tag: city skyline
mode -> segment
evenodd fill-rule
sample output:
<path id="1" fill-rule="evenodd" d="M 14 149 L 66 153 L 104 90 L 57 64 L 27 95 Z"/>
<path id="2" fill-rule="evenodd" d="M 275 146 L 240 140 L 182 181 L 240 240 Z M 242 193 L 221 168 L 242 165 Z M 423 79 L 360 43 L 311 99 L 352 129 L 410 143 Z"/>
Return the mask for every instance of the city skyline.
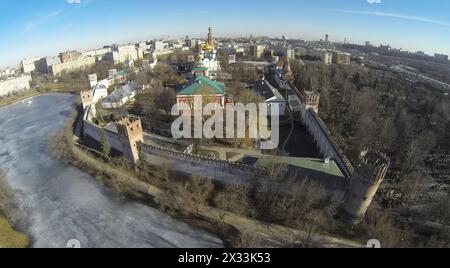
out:
<path id="1" fill-rule="evenodd" d="M 439 53 L 450 54 L 450 22 L 445 11 L 450 9 L 450 2 L 441 0 L 427 1 L 411 0 L 360 0 L 338 1 L 331 0 L 313 1 L 297 1 L 293 0 L 273 1 L 264 0 L 230 1 L 224 3 L 217 1 L 210 1 L 202 5 L 193 5 L 192 2 L 176 0 L 169 3 L 137 0 L 127 2 L 96 0 L 48 0 L 29 2 L 25 5 L 19 1 L 0 0 L 0 30 L 4 41 L 0 45 L 0 67 L 16 67 L 22 58 L 37 56 L 55 55 L 59 52 L 72 49 L 82 50 L 100 47 L 107 44 L 152 39 L 156 37 L 168 36 L 178 38 L 187 35 L 198 37 L 205 37 L 205 26 L 210 25 L 214 26 L 216 37 L 257 35 L 276 36 L 286 35 L 291 38 L 300 38 L 310 40 L 317 40 L 329 33 L 330 41 L 342 41 L 346 38 L 353 43 L 362 43 L 369 41 L 374 44 L 389 44 L 394 47 L 412 51 L 424 51 L 429 54 Z"/>

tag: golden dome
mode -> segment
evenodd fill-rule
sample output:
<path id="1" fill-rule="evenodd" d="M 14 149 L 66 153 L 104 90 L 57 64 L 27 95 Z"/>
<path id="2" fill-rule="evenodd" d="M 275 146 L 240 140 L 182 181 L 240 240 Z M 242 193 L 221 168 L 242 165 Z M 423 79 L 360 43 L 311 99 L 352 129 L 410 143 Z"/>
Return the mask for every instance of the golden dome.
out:
<path id="1" fill-rule="evenodd" d="M 208 43 L 204 43 L 203 45 L 202 43 L 202 50 L 205 51 L 210 51 L 214 50 L 214 46 L 213 45 Z"/>
<path id="2" fill-rule="evenodd" d="M 202 60 L 203 59 L 203 55 L 202 54 L 198 54 L 196 57 L 197 60 Z"/>

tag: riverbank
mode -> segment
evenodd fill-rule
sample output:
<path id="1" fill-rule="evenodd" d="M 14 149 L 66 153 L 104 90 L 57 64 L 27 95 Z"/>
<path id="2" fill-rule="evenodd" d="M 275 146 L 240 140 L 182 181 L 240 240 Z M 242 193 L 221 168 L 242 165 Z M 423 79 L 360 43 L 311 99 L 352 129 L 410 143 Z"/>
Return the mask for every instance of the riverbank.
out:
<path id="1" fill-rule="evenodd" d="M 75 168 L 51 156 L 47 148 L 50 136 L 63 127 L 65 122 L 70 119 L 78 96 L 58 93 L 50 93 L 34 97 L 31 104 L 22 101 L 0 109 L 0 169 L 4 170 L 8 183 L 15 194 L 18 207 L 23 211 L 25 224 L 10 221 L 13 227 L 28 234 L 32 240 L 30 246 L 34 248 L 64 248 L 70 238 L 79 240 L 83 248 L 208 248 L 223 247 L 223 243 L 219 238 L 171 217 L 154 208 L 133 200 L 119 198 L 111 189 L 80 169 Z"/>
<path id="2" fill-rule="evenodd" d="M 27 236 L 26 235 L 15 230 L 6 219 L 6 218 L 0 216 L 0 248 L 27 248 L 29 245 L 29 240 Z"/>
<path id="3" fill-rule="evenodd" d="M 0 248 L 25 248 L 29 246 L 30 242 L 29 238 L 24 234 L 14 229 L 11 223 L 11 219 L 15 219 L 15 221 L 18 221 L 19 214 L 18 209 L 15 205 L 14 200 L 14 195 L 12 191 L 9 187 L 4 176 L 0 172 Z"/>
<path id="4" fill-rule="evenodd" d="M 73 94 L 76 92 L 72 91 L 68 91 L 49 88 L 45 89 L 39 89 L 34 88 L 21 92 L 19 92 L 7 97 L 0 98 L 0 108 L 28 98 L 37 96 L 42 94 L 51 93 L 62 93 Z"/>

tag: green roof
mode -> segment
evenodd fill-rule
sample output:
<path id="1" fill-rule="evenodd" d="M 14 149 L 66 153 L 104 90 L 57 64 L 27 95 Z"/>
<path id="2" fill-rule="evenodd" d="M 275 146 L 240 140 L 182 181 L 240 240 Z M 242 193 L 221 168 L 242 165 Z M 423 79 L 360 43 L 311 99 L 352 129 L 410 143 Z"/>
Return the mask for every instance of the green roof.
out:
<path id="1" fill-rule="evenodd" d="M 344 177 L 344 176 L 334 161 L 330 160 L 329 164 L 324 164 L 324 161 L 321 159 L 310 158 L 290 157 L 285 157 L 275 156 L 277 157 L 269 156 L 260 156 L 255 165 L 255 167 L 266 167 L 275 162 L 275 163 L 289 165 L 295 167 L 302 168 L 300 169 L 310 170 L 327 174 L 334 176 L 340 177 Z"/>
<path id="2" fill-rule="evenodd" d="M 201 72 L 206 71 L 209 69 L 206 67 L 195 67 L 197 68 L 193 68 L 194 73 L 196 71 L 197 71 Z"/>
<path id="3" fill-rule="evenodd" d="M 119 70 L 121 71 L 117 71 L 115 75 L 116 76 L 122 75 L 126 75 L 125 71 L 123 70 Z"/>
<path id="4" fill-rule="evenodd" d="M 224 90 L 225 86 L 224 83 L 214 81 L 204 76 L 197 76 L 186 84 L 177 95 L 197 95 L 220 94 L 224 94 Z"/>

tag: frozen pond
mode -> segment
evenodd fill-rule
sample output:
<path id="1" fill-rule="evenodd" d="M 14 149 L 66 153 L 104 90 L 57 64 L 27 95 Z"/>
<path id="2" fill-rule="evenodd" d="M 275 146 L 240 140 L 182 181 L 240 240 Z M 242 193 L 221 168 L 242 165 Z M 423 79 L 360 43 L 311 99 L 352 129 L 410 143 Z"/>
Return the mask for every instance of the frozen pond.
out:
<path id="1" fill-rule="evenodd" d="M 108 189 L 100 184 L 92 177 L 75 168 L 53 159 L 49 155 L 47 149 L 48 136 L 64 124 L 65 120 L 69 117 L 73 108 L 74 96 L 62 94 L 45 94 L 28 100 L 19 102 L 0 109 L 0 170 L 4 171 L 11 186 L 17 192 L 20 203 L 30 223 L 28 233 L 34 241 L 34 247 L 65 247 L 68 240 L 75 239 L 81 241 L 81 247 L 223 247 L 222 241 L 209 233 L 196 229 L 150 207 L 131 201 L 119 202 Z"/>

